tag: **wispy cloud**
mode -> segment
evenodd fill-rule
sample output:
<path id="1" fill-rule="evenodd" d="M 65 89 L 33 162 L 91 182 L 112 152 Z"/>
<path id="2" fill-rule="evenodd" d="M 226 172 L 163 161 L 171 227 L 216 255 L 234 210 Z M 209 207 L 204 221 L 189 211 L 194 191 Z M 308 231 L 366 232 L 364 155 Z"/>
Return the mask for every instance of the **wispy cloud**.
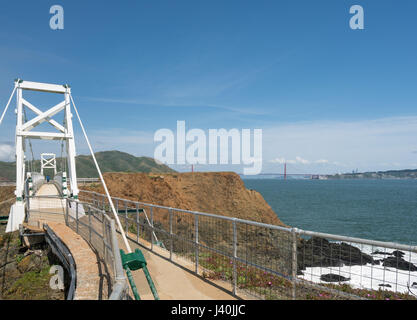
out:
<path id="1" fill-rule="evenodd" d="M 268 113 L 260 109 L 260 106 L 251 106 L 247 107 L 219 104 L 217 98 L 226 92 L 234 90 L 240 90 L 260 77 L 267 70 L 286 59 L 292 52 L 287 52 L 278 57 L 269 61 L 258 61 L 255 66 L 246 66 L 243 68 L 239 65 L 218 69 L 214 67 L 211 69 L 201 68 L 203 61 L 190 61 L 188 59 L 174 67 L 167 73 L 159 74 L 157 83 L 149 86 L 150 81 L 155 82 L 155 75 L 150 75 L 145 80 L 143 77 L 127 84 L 124 89 L 130 92 L 134 92 L 130 98 L 106 97 L 80 97 L 87 100 L 97 102 L 163 107 L 176 108 L 209 108 L 227 111 L 236 113 L 254 115 L 265 115 Z M 139 98 L 133 96 L 141 91 Z M 209 57 L 206 58 L 210 61 Z"/>
<path id="2" fill-rule="evenodd" d="M 106 103 L 113 104 L 122 104 L 142 106 L 150 106 L 172 108 L 209 108 L 222 110 L 240 113 L 244 114 L 261 115 L 265 115 L 265 113 L 256 109 L 252 109 L 238 108 L 230 106 L 220 105 L 216 104 L 180 103 L 169 103 L 156 101 L 152 100 L 130 99 L 106 98 L 90 97 L 79 97 L 89 101 Z"/>
<path id="3" fill-rule="evenodd" d="M 117 150 L 130 153 L 137 156 L 153 156 L 154 142 L 153 137 L 154 133 L 152 132 L 114 128 L 109 128 L 106 130 L 93 130 L 88 133 L 92 146 L 93 144 L 94 151 L 98 151 Z M 76 136 L 77 148 L 77 152 L 82 153 L 89 153 L 84 137 L 80 133 Z"/>
<path id="4" fill-rule="evenodd" d="M 282 164 L 286 163 L 291 164 L 310 164 L 311 162 L 311 161 L 301 158 L 303 157 L 297 156 L 296 157 L 294 160 L 290 159 L 286 159 L 282 157 L 281 158 L 277 158 L 269 161 L 271 163 L 275 163 Z"/>
<path id="5" fill-rule="evenodd" d="M 316 160 L 315 163 L 318 164 L 328 164 L 329 162 L 329 160 L 323 159 L 318 159 L 320 160 Z"/>
<path id="6" fill-rule="evenodd" d="M 21 62 L 31 62 L 35 61 L 43 63 L 64 63 L 68 64 L 74 62 L 69 59 L 60 55 L 46 51 L 42 51 L 29 49 L 22 47 L 0 46 L 0 50 L 2 58 L 10 58 L 17 59 Z"/>
<path id="7" fill-rule="evenodd" d="M 326 166 L 330 170 L 337 170 L 337 166 L 340 170 L 355 169 L 364 170 L 390 169 L 389 165 L 382 167 L 381 162 L 398 167 L 411 167 L 415 164 L 417 159 L 415 153 L 410 152 L 410 148 L 414 145 L 417 134 L 417 117 L 412 116 L 408 117 L 395 117 L 369 120 L 347 121 L 324 121 L 306 122 L 286 124 L 281 126 L 264 128 L 263 133 L 263 141 L 264 159 L 270 159 L 265 166 L 271 166 L 284 163 L 302 164 L 311 166 L 320 165 L 320 170 L 324 170 Z M 320 159 L 318 160 L 304 160 L 306 159 Z M 302 159 L 299 154 L 303 155 Z"/>
<path id="8" fill-rule="evenodd" d="M 0 161 L 11 161 L 14 159 L 15 155 L 15 148 L 13 145 L 9 144 L 0 144 Z"/>
<path id="9" fill-rule="evenodd" d="M 225 93 L 244 89 L 254 82 L 261 78 L 265 72 L 270 70 L 286 60 L 295 52 L 291 51 L 284 51 L 272 57 L 261 54 L 251 58 L 251 63 L 242 63 L 241 59 L 235 57 L 237 52 L 231 55 L 227 54 L 237 49 L 233 46 L 229 47 L 230 41 L 224 45 L 230 50 L 222 51 L 207 51 L 203 55 L 198 54 L 197 58 L 192 55 L 186 56 L 167 73 L 160 84 L 160 90 L 159 95 L 163 95 L 169 98 L 194 99 L 197 98 L 213 98 L 218 97 Z M 222 63 L 213 63 L 213 61 L 221 61 Z"/>
<path id="10" fill-rule="evenodd" d="M 263 128 L 263 172 L 272 172 L 281 171 L 284 163 L 289 164 L 289 170 L 303 171 L 313 173 L 327 173 L 344 172 L 358 169 L 362 171 L 387 170 L 394 168 L 413 168 L 417 162 L 417 157 L 415 153 L 410 152 L 410 147 L 414 144 L 417 133 L 417 117 L 394 117 L 381 119 L 353 121 L 325 121 L 294 123 L 273 127 Z M 119 129 L 110 129 L 91 132 L 90 137 L 96 149 L 101 150 L 117 149 L 139 155 L 147 155 L 152 157 L 156 145 L 153 139 L 154 132 Z M 220 170 L 220 167 L 208 166 L 204 170 Z"/>

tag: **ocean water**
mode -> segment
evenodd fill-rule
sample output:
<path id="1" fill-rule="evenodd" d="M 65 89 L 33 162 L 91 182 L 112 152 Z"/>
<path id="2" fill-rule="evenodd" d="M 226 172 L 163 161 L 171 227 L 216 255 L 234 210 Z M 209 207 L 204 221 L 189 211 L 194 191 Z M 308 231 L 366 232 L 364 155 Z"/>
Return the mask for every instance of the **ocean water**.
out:
<path id="1" fill-rule="evenodd" d="M 285 224 L 302 229 L 382 241 L 390 241 L 404 244 L 417 245 L 417 180 L 290 180 L 268 179 L 244 179 L 246 187 L 260 192 L 278 216 Z"/>

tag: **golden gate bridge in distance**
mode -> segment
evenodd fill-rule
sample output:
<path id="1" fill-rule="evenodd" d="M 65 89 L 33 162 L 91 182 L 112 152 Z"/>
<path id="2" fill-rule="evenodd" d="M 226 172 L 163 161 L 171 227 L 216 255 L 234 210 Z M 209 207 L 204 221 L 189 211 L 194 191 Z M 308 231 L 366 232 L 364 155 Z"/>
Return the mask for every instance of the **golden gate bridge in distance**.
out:
<path id="1" fill-rule="evenodd" d="M 287 180 L 288 177 L 294 177 L 308 179 L 323 179 L 322 177 L 327 176 L 323 174 L 302 173 L 288 173 L 287 170 L 287 165 L 285 162 L 284 166 L 284 170 L 283 173 L 261 173 L 255 176 L 267 176 L 274 177 L 274 176 Z M 241 176 L 245 177 L 245 175 L 241 174 Z"/>

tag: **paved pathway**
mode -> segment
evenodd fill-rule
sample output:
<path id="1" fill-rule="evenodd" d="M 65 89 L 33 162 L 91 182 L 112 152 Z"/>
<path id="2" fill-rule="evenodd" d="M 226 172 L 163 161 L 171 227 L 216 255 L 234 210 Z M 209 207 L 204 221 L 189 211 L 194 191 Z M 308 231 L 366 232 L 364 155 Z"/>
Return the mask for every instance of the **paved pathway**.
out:
<path id="1" fill-rule="evenodd" d="M 132 250 L 139 248 L 143 253 L 148 264 L 148 268 L 157 290 L 159 296 L 161 300 L 235 300 L 235 297 L 198 277 L 180 267 L 142 247 L 131 241 L 129 241 Z M 154 299 L 142 270 L 132 271 L 138 291 L 142 300 L 152 300 Z M 119 247 L 126 251 L 122 238 L 119 234 Z M 190 263 L 186 261 L 175 260 L 186 268 Z M 164 250 L 154 245 L 155 252 L 159 250 L 164 257 Z"/>
<path id="2" fill-rule="evenodd" d="M 92 250 L 88 243 L 79 235 L 66 226 L 65 224 L 57 222 L 47 222 L 47 224 L 68 248 L 73 256 L 76 266 L 76 289 L 75 291 L 74 300 L 98 300 L 100 293 L 100 280 L 101 276 L 99 271 L 100 267 L 96 255 Z"/>
<path id="3" fill-rule="evenodd" d="M 74 300 L 98 300 L 102 295 L 107 296 L 106 289 L 107 285 L 106 281 L 100 270 L 103 269 L 99 262 L 95 253 L 90 246 L 84 239 L 65 224 L 64 216 L 66 203 L 66 199 L 54 198 L 47 198 L 47 196 L 59 196 L 59 192 L 54 184 L 43 184 L 35 195 L 41 197 L 30 199 L 30 213 L 28 225 L 41 227 L 46 223 L 68 248 L 73 256 L 76 266 L 76 287 Z"/>
<path id="4" fill-rule="evenodd" d="M 64 222 L 65 199 L 55 198 L 48 198 L 48 196 L 57 197 L 59 196 L 59 192 L 55 185 L 51 183 L 42 185 L 36 194 L 39 198 L 33 198 L 29 199 L 30 212 L 28 224 L 32 226 L 36 226 L 41 227 L 42 223 L 50 221 L 60 222 Z"/>

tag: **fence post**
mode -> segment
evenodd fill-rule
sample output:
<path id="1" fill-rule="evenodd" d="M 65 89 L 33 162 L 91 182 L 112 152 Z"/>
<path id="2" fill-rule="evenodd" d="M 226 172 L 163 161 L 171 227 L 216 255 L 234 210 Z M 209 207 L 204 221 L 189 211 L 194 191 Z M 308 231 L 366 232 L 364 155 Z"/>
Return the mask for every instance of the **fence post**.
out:
<path id="1" fill-rule="evenodd" d="M 195 215 L 195 272 L 198 276 L 199 258 L 199 222 L 198 215 Z"/>
<path id="2" fill-rule="evenodd" d="M 154 235 L 154 229 L 153 212 L 153 207 L 150 207 L 151 224 L 151 251 L 153 251 Z"/>
<path id="3" fill-rule="evenodd" d="M 292 274 L 291 278 L 292 282 L 292 299 L 296 301 L 296 287 L 297 267 L 297 228 L 293 228 L 291 229 L 292 239 Z"/>
<path id="4" fill-rule="evenodd" d="M 237 231 L 236 220 L 234 220 L 233 223 L 233 295 L 236 295 L 237 287 L 237 264 L 236 266 L 237 260 Z"/>
<path id="5" fill-rule="evenodd" d="M 137 235 L 137 242 L 139 243 L 140 234 L 139 231 L 140 233 L 139 228 L 139 212 L 138 203 L 135 203 L 136 211 L 136 219 Z"/>
<path id="6" fill-rule="evenodd" d="M 69 220 L 68 216 L 69 212 L 69 202 L 68 198 L 64 199 L 66 200 L 65 217 L 65 221 L 67 226 L 69 226 Z M 29 213 L 29 218 L 30 216 L 30 210 L 28 211 Z"/>
<path id="7" fill-rule="evenodd" d="M 88 204 L 88 209 L 89 225 L 89 241 L 91 244 L 91 237 L 92 233 L 91 228 L 91 209 L 89 205 Z"/>
<path id="8" fill-rule="evenodd" d="M 170 208 L 169 211 L 169 225 L 170 243 L 170 261 L 172 261 L 173 249 L 173 215 L 172 208 Z"/>
<path id="9" fill-rule="evenodd" d="M 27 217 L 27 222 L 29 222 L 30 216 L 30 197 L 29 194 L 26 198 L 27 214 L 28 212 Z"/>
<path id="10" fill-rule="evenodd" d="M 79 234 L 79 211 L 78 202 L 76 202 L 76 233 Z"/>
<path id="11" fill-rule="evenodd" d="M 102 216 L 102 227 L 103 251 L 103 255 L 104 263 L 108 262 L 107 261 L 107 256 L 106 239 L 106 225 L 105 225 L 107 221 L 106 222 L 105 216 L 103 211 Z"/>
<path id="12" fill-rule="evenodd" d="M 114 219 L 110 219 L 110 235 L 111 239 L 110 239 L 112 250 L 113 260 L 114 266 L 115 280 L 125 280 L 124 271 L 122 265 L 119 248 L 117 239 L 116 234 L 117 234 Z"/>
<path id="13" fill-rule="evenodd" d="M 128 234 L 128 212 L 127 205 L 127 201 L 123 202 L 125 203 L 125 233 Z"/>

